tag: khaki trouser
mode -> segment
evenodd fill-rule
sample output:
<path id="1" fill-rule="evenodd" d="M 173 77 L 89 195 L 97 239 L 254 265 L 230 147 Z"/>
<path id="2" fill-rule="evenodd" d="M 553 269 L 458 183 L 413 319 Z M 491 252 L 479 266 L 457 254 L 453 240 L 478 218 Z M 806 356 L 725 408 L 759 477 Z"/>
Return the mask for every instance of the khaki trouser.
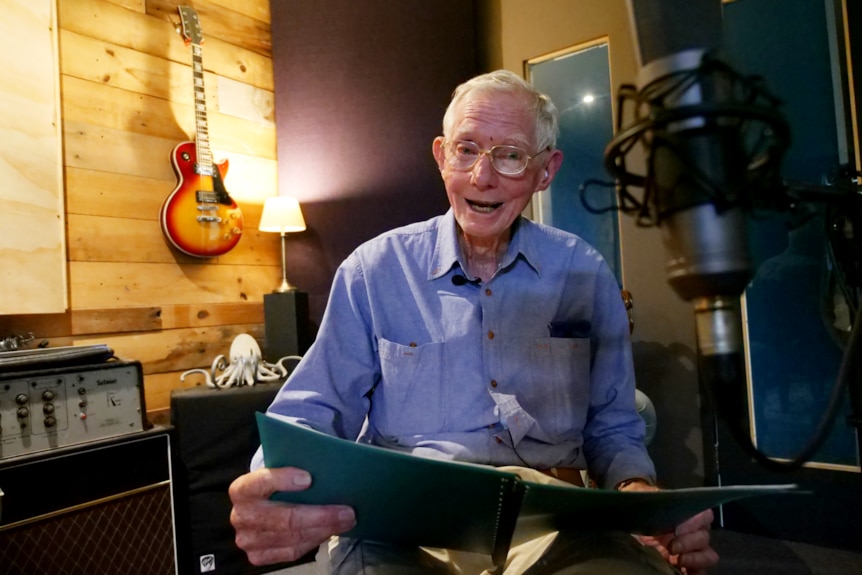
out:
<path id="1" fill-rule="evenodd" d="M 334 538 L 329 545 L 329 573 L 336 575 L 408 575 L 431 574 L 464 575 L 671 575 L 678 573 L 654 549 L 645 546 L 629 534 L 618 532 L 592 532 L 588 530 L 552 532 L 537 529 L 528 523 L 519 520 L 505 564 L 495 568 L 487 555 L 450 550 L 414 547 L 407 548 L 373 542 Z M 559 480 L 532 469 L 512 467 L 506 469 L 517 473 L 526 480 L 550 484 L 566 484 Z"/>

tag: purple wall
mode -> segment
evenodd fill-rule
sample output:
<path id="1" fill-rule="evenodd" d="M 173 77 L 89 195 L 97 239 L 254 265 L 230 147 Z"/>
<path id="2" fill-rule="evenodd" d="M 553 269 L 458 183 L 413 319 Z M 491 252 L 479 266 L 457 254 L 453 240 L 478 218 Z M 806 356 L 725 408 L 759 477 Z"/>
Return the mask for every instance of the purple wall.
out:
<path id="1" fill-rule="evenodd" d="M 317 0 L 313 2 L 277 0 L 271 1 L 276 112 L 279 192 L 299 198 L 309 230 L 288 237 L 288 280 L 309 295 L 311 322 L 319 323 L 336 267 L 356 246 L 388 229 L 443 213 L 449 205 L 430 149 L 433 138 L 441 133 L 441 119 L 454 87 L 477 72 L 474 2 L 463 0 L 364 0 L 357 2 L 338 0 Z"/>

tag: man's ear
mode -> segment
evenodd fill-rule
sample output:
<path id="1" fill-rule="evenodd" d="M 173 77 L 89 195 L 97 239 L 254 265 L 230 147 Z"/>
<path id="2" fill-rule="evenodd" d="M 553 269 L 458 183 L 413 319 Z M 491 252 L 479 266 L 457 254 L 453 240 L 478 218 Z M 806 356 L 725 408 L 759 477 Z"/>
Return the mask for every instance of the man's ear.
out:
<path id="1" fill-rule="evenodd" d="M 438 169 L 442 172 L 444 167 L 445 157 L 445 151 L 443 147 L 444 138 L 441 136 L 437 136 L 434 140 L 432 144 L 432 151 L 438 166 Z"/>
<path id="2" fill-rule="evenodd" d="M 542 191 L 548 188 L 554 179 L 562 164 L 563 154 L 561 150 L 555 149 L 549 152 L 550 157 L 547 162 L 538 186 L 536 191 Z"/>

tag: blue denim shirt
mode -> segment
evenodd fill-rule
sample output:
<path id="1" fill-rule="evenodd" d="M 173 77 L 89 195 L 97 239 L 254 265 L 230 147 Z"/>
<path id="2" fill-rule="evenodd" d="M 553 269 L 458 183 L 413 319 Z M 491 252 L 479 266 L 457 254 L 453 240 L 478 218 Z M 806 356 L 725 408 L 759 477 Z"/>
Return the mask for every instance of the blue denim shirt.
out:
<path id="1" fill-rule="evenodd" d="M 445 215 L 388 232 L 359 246 L 338 268 L 317 338 L 269 408 L 268 412 L 337 436 L 422 455 L 493 465 L 520 465 L 537 468 L 566 467 L 587 468 L 600 486 L 612 486 L 624 479 L 636 476 L 654 480 L 654 468 L 643 444 L 644 425 L 635 408 L 635 387 L 627 318 L 617 281 L 598 252 L 577 236 L 521 218 L 515 224 L 510 245 L 495 276 L 487 282 L 452 282 L 455 275 L 470 280 L 458 242 L 454 216 L 450 210 Z M 261 465 L 259 451 L 252 467 Z"/>

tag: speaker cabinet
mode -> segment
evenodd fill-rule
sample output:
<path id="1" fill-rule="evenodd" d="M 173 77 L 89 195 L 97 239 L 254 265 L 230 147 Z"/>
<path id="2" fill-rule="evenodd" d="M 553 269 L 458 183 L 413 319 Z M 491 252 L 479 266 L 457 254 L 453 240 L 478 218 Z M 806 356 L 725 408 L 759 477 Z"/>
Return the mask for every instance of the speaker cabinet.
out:
<path id="1" fill-rule="evenodd" d="M 145 573 L 149 575 L 175 575 L 177 571 L 174 537 L 170 466 L 170 437 L 166 431 L 155 430 L 133 434 L 125 438 L 45 454 L 37 458 L 17 458 L 0 465 L 0 490 L 4 492 L 0 528 L 0 571 L 7 575 L 115 575 L 119 573 Z"/>
<path id="2" fill-rule="evenodd" d="M 235 478 L 247 472 L 250 461 L 260 443 L 254 416 L 255 412 L 266 410 L 280 388 L 280 384 L 269 383 L 222 389 L 196 388 L 173 391 L 171 397 L 171 422 L 175 432 L 174 493 L 177 509 L 177 544 L 180 568 L 184 574 L 210 573 L 214 575 L 255 575 L 313 560 L 314 552 L 297 562 L 260 567 L 250 565 L 244 552 L 235 546 L 235 533 L 229 519 L 232 506 L 228 493 L 229 486 Z"/>

